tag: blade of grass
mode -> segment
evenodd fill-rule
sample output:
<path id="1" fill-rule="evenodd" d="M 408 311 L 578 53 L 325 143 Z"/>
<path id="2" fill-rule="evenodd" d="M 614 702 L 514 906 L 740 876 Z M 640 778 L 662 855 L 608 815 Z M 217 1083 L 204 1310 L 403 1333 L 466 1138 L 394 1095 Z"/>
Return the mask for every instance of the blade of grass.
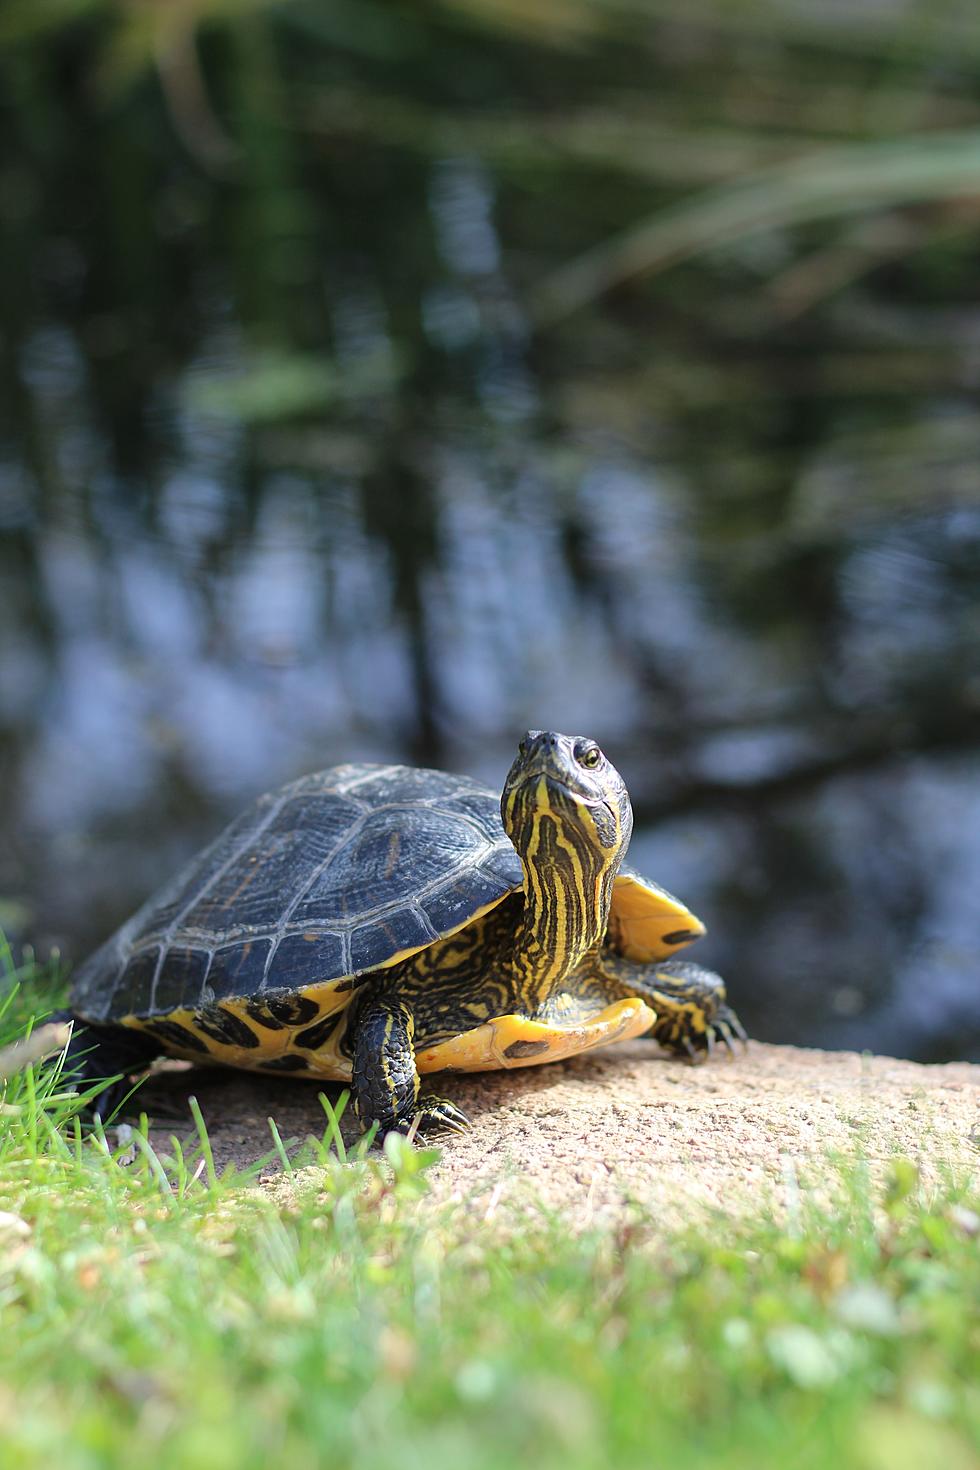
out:
<path id="1" fill-rule="evenodd" d="M 173 1209 L 175 1203 L 174 1192 L 171 1182 L 158 1156 L 147 1138 L 141 1130 L 135 1130 L 131 1139 L 148 1165 L 154 1179 L 158 1185 L 170 1208 Z"/>
<path id="2" fill-rule="evenodd" d="M 276 1152 L 285 1172 L 290 1175 L 294 1174 L 294 1169 L 282 1140 L 275 1120 L 270 1116 L 267 1120 L 273 1139 Z"/>
<path id="3" fill-rule="evenodd" d="M 187 1100 L 194 1121 L 200 1144 L 201 1153 L 205 1163 L 209 1190 L 213 1191 L 218 1183 L 210 1140 L 202 1113 L 197 1098 L 192 1096 Z"/>
<path id="4" fill-rule="evenodd" d="M 340 1126 L 340 1122 L 350 1097 L 350 1092 L 346 1090 L 341 1093 L 335 1106 L 331 1104 L 329 1100 L 323 1092 L 318 1093 L 318 1097 L 327 1119 L 327 1129 L 338 1157 L 342 1163 L 347 1162 L 347 1152 Z"/>

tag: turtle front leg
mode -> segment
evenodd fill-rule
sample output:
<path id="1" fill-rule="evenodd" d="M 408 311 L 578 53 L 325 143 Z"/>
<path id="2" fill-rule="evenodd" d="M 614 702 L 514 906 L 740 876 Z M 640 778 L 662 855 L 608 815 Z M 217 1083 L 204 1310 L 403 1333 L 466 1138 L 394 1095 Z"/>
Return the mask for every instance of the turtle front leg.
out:
<path id="1" fill-rule="evenodd" d="M 657 1020 L 647 1035 L 666 1049 L 698 1061 L 712 1053 L 717 1042 L 721 1042 L 734 1055 L 734 1039 L 747 1044 L 747 1035 L 735 1011 L 728 1005 L 725 983 L 719 975 L 690 962 L 668 961 L 648 968 L 651 989 L 643 993 L 657 1011 Z"/>
<path id="2" fill-rule="evenodd" d="M 601 959 L 603 972 L 629 993 L 645 1000 L 656 1012 L 657 1020 L 645 1036 L 669 1050 L 698 1061 L 711 1054 L 719 1041 L 733 1053 L 735 1041 L 747 1042 L 747 1035 L 735 1012 L 728 1004 L 725 983 L 719 975 L 690 962 L 672 960 L 653 965 L 637 963 L 606 952 Z"/>
<path id="3" fill-rule="evenodd" d="M 421 1128 L 447 1127 L 461 1132 L 469 1123 L 467 1116 L 450 1101 L 432 1095 L 420 1097 L 420 1080 L 415 1063 L 413 1015 L 407 1004 L 397 996 L 380 993 L 364 998 L 355 1017 L 352 1074 L 353 1093 L 358 1117 L 365 1127 L 376 1121 L 382 1134 L 392 1131 L 407 1132 L 416 1121 Z"/>

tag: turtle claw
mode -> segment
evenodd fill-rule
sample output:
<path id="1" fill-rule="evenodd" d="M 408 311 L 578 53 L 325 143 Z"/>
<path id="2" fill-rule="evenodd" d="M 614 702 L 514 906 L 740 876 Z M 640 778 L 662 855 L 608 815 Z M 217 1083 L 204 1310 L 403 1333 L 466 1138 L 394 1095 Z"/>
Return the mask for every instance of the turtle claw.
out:
<path id="1" fill-rule="evenodd" d="M 735 1012 L 726 1004 L 709 1024 L 706 1036 L 722 1041 L 732 1059 L 738 1055 L 734 1043 L 735 1039 L 741 1043 L 743 1052 L 747 1049 L 748 1037 Z M 707 1047 L 711 1050 L 710 1040 Z"/>
<path id="2" fill-rule="evenodd" d="M 398 1120 L 395 1129 L 413 1139 L 418 1132 L 442 1129 L 464 1134 L 471 1125 L 471 1120 L 465 1112 L 447 1099 L 434 1096 L 429 1096 L 421 1100 L 411 1116 Z"/>
<path id="3" fill-rule="evenodd" d="M 732 1034 L 730 1030 L 727 1026 L 722 1024 L 716 1028 L 716 1036 L 727 1052 L 729 1059 L 735 1058 L 738 1054 L 732 1040 Z"/>
<path id="4" fill-rule="evenodd" d="M 419 1126 L 424 1129 L 433 1128 L 447 1128 L 453 1132 L 465 1133 L 471 1125 L 471 1120 L 465 1112 L 447 1099 L 439 1097 L 428 1097 L 419 1110 L 420 1122 Z"/>
<path id="5" fill-rule="evenodd" d="M 742 1043 L 743 1051 L 748 1049 L 749 1038 L 748 1034 L 734 1011 L 728 1009 L 726 1016 L 726 1020 L 735 1037 Z"/>
<path id="6" fill-rule="evenodd" d="M 690 1025 L 676 1025 L 671 1034 L 658 1038 L 663 1046 L 678 1055 L 686 1056 L 692 1064 L 700 1065 L 713 1056 L 720 1043 L 734 1059 L 738 1054 L 734 1042 L 740 1042 L 744 1051 L 747 1046 L 748 1037 L 736 1015 L 727 1005 L 723 1005 L 714 1016 L 705 1019 L 703 1025 L 697 1028 Z"/>

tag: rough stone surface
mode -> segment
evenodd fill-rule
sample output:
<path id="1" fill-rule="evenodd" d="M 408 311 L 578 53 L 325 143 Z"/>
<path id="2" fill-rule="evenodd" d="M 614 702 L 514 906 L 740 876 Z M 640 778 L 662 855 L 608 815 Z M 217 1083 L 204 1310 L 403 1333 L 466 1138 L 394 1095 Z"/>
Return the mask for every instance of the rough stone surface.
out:
<path id="1" fill-rule="evenodd" d="M 672 1221 L 718 1210 L 734 1215 L 764 1205 L 782 1212 L 795 1209 L 805 1192 L 820 1191 L 833 1156 L 864 1158 L 877 1176 L 896 1153 L 917 1161 L 927 1180 L 947 1166 L 961 1176 L 980 1177 L 980 1066 L 963 1063 L 927 1067 L 906 1061 L 751 1043 L 745 1053 L 694 1067 L 664 1057 L 647 1043 L 631 1042 L 570 1061 L 508 1072 L 436 1078 L 440 1090 L 468 1111 L 474 1125 L 465 1135 L 440 1134 L 441 1160 L 431 1173 L 434 1200 L 453 1200 L 487 1218 L 511 1208 L 558 1211 L 573 1229 L 622 1213 L 634 1204 Z M 315 1086 L 208 1070 L 159 1076 L 147 1088 L 143 1105 L 156 1114 L 155 1136 L 164 1148 L 168 1133 L 186 1134 L 186 1097 L 193 1092 L 202 1105 L 217 1163 L 252 1164 L 272 1147 L 267 1117 L 274 1116 L 283 1137 L 301 1140 L 312 1132 L 322 1137 L 325 1122 Z M 350 1119 L 345 1130 L 352 1141 L 358 1134 Z"/>

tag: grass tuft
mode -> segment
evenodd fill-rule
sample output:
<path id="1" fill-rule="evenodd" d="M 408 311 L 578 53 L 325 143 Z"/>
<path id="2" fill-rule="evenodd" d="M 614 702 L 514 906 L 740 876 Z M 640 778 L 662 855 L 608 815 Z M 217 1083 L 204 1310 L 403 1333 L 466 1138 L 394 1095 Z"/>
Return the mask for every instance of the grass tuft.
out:
<path id="1" fill-rule="evenodd" d="M 767 1215 L 665 1232 L 649 1211 L 572 1236 L 559 1217 L 530 1209 L 517 1220 L 475 1198 L 440 1207 L 426 1199 L 426 1175 L 439 1153 L 390 1135 L 379 1152 L 368 1138 L 347 1149 L 338 1127 L 346 1100 L 325 1107 L 322 1137 L 284 1141 L 272 1120 L 273 1150 L 249 1173 L 218 1173 L 199 1109 L 195 1144 L 153 1148 L 144 1116 L 133 1128 L 82 1128 L 76 1098 L 60 1085 L 56 1068 L 8 1078 L 0 1097 L 0 1459 L 4 1466 L 123 1467 L 140 1460 L 179 1470 L 295 1466 L 497 1467 L 532 1460 L 537 1466 L 822 1467 L 893 1470 L 933 1463 L 968 1470 L 980 1439 L 980 1196 L 961 1179 L 927 1187 L 911 1160 L 895 1158 L 882 1190 L 859 1165 L 829 1162 L 818 1191 L 800 1176 L 789 1226 Z M 288 1172 L 274 1192 L 257 1186 L 270 1162 Z"/>

